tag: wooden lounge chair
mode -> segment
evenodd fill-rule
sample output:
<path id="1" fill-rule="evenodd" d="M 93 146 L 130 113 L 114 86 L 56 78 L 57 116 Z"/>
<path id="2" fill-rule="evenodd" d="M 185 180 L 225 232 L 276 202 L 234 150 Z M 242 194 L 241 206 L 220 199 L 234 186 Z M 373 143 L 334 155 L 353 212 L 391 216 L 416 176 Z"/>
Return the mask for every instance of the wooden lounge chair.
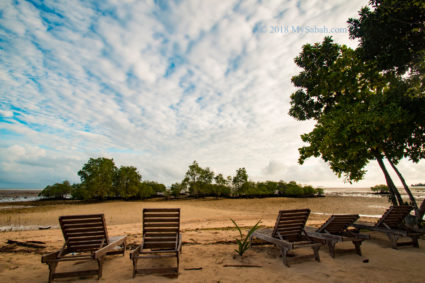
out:
<path id="1" fill-rule="evenodd" d="M 133 262 L 133 278 L 138 274 L 153 274 L 153 273 L 165 275 L 178 275 L 179 271 L 179 257 L 181 252 L 182 242 L 180 231 L 180 208 L 169 208 L 149 209 L 145 208 L 143 211 L 143 237 L 142 244 L 130 253 L 130 258 Z M 154 258 L 162 258 L 165 257 L 176 257 L 177 263 L 176 267 L 162 268 L 150 268 L 138 269 L 137 264 L 139 259 Z"/>
<path id="2" fill-rule="evenodd" d="M 360 246 L 365 239 L 369 239 L 369 236 L 358 233 L 356 233 L 352 230 L 348 229 L 359 217 L 358 213 L 353 215 L 332 215 L 321 227 L 314 231 L 306 230 L 308 235 L 315 240 L 316 240 L 328 245 L 330 254 L 334 259 L 335 255 L 335 247 L 336 243 L 343 241 L 352 241 L 355 247 L 355 249 L 358 255 L 361 255 L 361 250 Z"/>
<path id="3" fill-rule="evenodd" d="M 353 226 L 358 229 L 363 229 L 385 233 L 390 240 L 394 249 L 397 249 L 398 246 L 402 246 L 411 245 L 418 248 L 419 247 L 418 238 L 422 233 L 415 231 L 404 225 L 403 221 L 410 213 L 413 207 L 406 205 L 401 206 L 391 206 L 383 215 L 378 222 L 374 225 L 370 225 L 366 223 L 354 223 Z M 398 239 L 402 237 L 408 237 L 412 238 L 410 242 L 398 242 Z"/>
<path id="4" fill-rule="evenodd" d="M 61 216 L 59 220 L 65 242 L 61 250 L 42 256 L 41 262 L 49 265 L 49 282 L 56 278 L 70 277 L 75 276 L 98 275 L 99 280 L 102 275 L 102 266 L 105 255 L 122 253 L 124 256 L 126 245 L 126 236 L 108 237 L 107 229 L 105 223 L 104 214 L 95 214 L 91 215 L 83 215 Z M 55 271 L 59 262 L 68 261 L 81 261 L 83 260 L 92 260 L 97 261 L 98 269 L 90 270 L 56 273 Z"/>
<path id="5" fill-rule="evenodd" d="M 306 233 L 304 229 L 307 220 L 310 213 L 310 209 L 299 209 L 295 210 L 280 210 L 275 224 L 274 228 L 262 229 L 256 231 L 252 234 L 251 239 L 255 237 L 274 244 L 282 250 L 283 263 L 289 268 L 287 257 L 289 251 L 299 248 L 311 247 L 314 252 L 314 256 L 316 261 L 320 262 L 319 251 L 321 244 L 312 240 Z"/>

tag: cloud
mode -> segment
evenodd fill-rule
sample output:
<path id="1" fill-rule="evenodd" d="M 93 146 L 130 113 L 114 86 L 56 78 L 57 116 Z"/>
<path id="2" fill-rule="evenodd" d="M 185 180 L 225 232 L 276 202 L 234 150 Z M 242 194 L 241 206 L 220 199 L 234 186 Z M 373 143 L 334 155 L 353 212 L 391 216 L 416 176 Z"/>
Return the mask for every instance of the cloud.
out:
<path id="1" fill-rule="evenodd" d="M 9 186 L 41 187 L 67 179 L 78 183 L 77 172 L 89 158 L 103 156 L 113 158 L 118 166 L 135 165 L 144 178 L 170 184 L 181 180 L 188 166 L 194 160 L 218 173 L 234 175 L 236 168 L 245 167 L 253 180 L 282 179 L 315 184 L 344 185 L 321 160 L 310 160 L 303 167 L 297 164 L 300 135 L 312 129 L 313 122 L 297 122 L 288 115 L 290 95 L 295 89 L 289 79 L 299 71 L 292 59 L 299 54 L 303 44 L 321 41 L 325 35 L 332 35 L 337 42 L 355 46 L 356 42 L 348 40 L 348 33 L 295 32 L 297 27 L 346 27 L 347 18 L 356 16 L 359 9 L 368 2 L 320 1 L 213 1 L 127 2 L 105 1 L 93 3 L 84 1 L 45 3 L 3 1 L 0 7 L 3 19 L 0 30 L 2 36 L 0 62 L 1 99 L 0 104 L 0 181 L 0 187 Z M 408 166 L 402 165 L 407 179 L 415 179 L 424 165 Z M 372 183 L 382 179 L 378 168 L 371 166 L 365 182 Z M 276 32 L 278 27 L 289 27 L 289 31 Z"/>

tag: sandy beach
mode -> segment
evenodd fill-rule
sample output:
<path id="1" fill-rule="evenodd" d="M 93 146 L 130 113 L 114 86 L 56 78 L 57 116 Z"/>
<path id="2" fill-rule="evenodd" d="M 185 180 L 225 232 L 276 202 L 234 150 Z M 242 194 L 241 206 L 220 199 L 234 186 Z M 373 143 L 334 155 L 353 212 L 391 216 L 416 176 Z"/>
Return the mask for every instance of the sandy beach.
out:
<path id="1" fill-rule="evenodd" d="M 423 282 L 423 267 L 425 263 L 425 242 L 423 238 L 419 241 L 420 248 L 404 247 L 394 250 L 385 235 L 372 233 L 371 240 L 365 241 L 362 246 L 363 255 L 359 256 L 355 253 L 351 242 L 344 242 L 337 245 L 336 258 L 330 257 L 327 247 L 322 246 L 320 250 L 321 263 L 315 262 L 312 256 L 304 258 L 289 258 L 291 268 L 284 267 L 280 254 L 280 250 L 271 245 L 255 245 L 240 258 L 234 251 L 238 234 L 232 225 L 231 218 L 244 227 L 253 226 L 260 218 L 264 227 L 273 227 L 279 209 L 310 208 L 312 212 L 307 225 L 318 227 L 333 213 L 357 213 L 363 216 L 360 220 L 373 222 L 385 211 L 389 204 L 385 198 L 375 198 L 330 196 L 322 198 L 299 199 L 295 198 L 174 200 L 170 201 L 156 200 L 127 202 L 119 201 L 85 204 L 56 204 L 36 206 L 20 206 L 0 205 L 0 226 L 4 229 L 0 233 L 0 282 L 47 282 L 48 274 L 48 266 L 41 263 L 41 255 L 58 250 L 64 244 L 61 230 L 57 228 L 59 215 L 98 213 L 104 213 L 107 221 L 109 236 L 128 235 L 129 249 L 133 248 L 141 242 L 142 220 L 141 209 L 151 207 L 181 207 L 181 226 L 183 241 L 179 278 L 170 278 L 156 275 L 132 277 L 132 266 L 128 252 L 123 256 L 108 256 L 105 262 L 101 282 L 292 282 Z M 7 244 L 8 240 L 23 241 L 41 241 L 45 243 L 46 248 L 38 249 Z M 73 270 L 86 267 L 94 263 L 73 262 L 69 264 L 59 265 L 58 271 Z M 60 279 L 56 282 L 97 282 L 96 277 Z M 251 264 L 261 266 L 255 268 L 225 267 L 234 264 Z M 312 254 L 311 249 L 296 250 L 296 255 Z M 169 263 L 165 259 L 158 264 L 174 264 L 171 258 Z M 52 226 L 47 230 L 38 230 L 39 226 Z"/>

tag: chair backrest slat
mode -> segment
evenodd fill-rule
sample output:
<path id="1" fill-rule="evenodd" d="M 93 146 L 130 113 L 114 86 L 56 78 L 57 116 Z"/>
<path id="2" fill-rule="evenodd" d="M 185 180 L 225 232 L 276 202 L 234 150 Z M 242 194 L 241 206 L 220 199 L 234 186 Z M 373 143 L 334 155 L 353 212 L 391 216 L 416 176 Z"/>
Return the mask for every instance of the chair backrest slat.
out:
<path id="1" fill-rule="evenodd" d="M 307 220 L 310 213 L 310 209 L 299 209 L 295 210 L 281 210 L 276 221 L 272 236 L 279 239 L 279 234 L 284 239 L 290 241 L 295 241 L 301 238 L 303 229 L 305 226 Z"/>
<path id="2" fill-rule="evenodd" d="M 410 213 L 413 208 L 413 207 L 408 205 L 404 205 L 402 206 L 392 206 L 387 210 L 376 224 L 376 227 L 384 226 L 386 225 L 391 228 L 397 228 L 401 225 L 403 221 Z"/>
<path id="3" fill-rule="evenodd" d="M 109 243 L 107 231 L 103 214 L 94 214 L 90 215 L 76 215 L 64 216 L 58 217 L 64 238 L 67 243 L 67 251 L 89 251 L 98 249 L 103 241 L 103 245 L 107 245 Z"/>
<path id="4" fill-rule="evenodd" d="M 180 208 L 144 208 L 143 211 L 143 234 L 144 248 L 151 249 L 175 249 L 177 241 L 180 230 Z"/>
<path id="5" fill-rule="evenodd" d="M 316 232 L 322 233 L 323 232 L 328 232 L 332 234 L 341 234 L 359 218 L 359 214 L 355 214 L 351 215 L 332 215 Z"/>

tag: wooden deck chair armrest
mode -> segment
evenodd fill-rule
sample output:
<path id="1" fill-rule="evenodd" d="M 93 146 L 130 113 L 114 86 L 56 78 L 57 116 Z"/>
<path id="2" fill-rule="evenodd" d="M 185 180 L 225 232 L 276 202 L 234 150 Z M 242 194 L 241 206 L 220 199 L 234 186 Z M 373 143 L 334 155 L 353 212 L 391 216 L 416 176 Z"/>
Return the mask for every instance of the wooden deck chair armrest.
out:
<path id="1" fill-rule="evenodd" d="M 364 223 L 354 223 L 352 226 L 357 229 L 361 229 L 372 230 L 376 227 L 375 226 L 366 224 Z"/>
<path id="2" fill-rule="evenodd" d="M 309 236 L 305 229 L 303 227 L 302 230 L 301 234 L 303 234 L 308 240 L 313 241 Z"/>
<path id="3" fill-rule="evenodd" d="M 370 235 L 364 234 L 359 233 L 348 230 L 344 231 L 342 235 L 348 237 L 352 237 L 360 239 L 366 240 L 370 239 Z"/>
<path id="4" fill-rule="evenodd" d="M 114 241 L 112 241 L 106 246 L 97 250 L 94 254 L 94 258 L 97 259 L 103 256 L 107 253 L 113 249 L 117 246 L 123 244 L 126 240 L 127 236 L 122 236 L 122 237 L 114 239 Z"/>
<path id="5" fill-rule="evenodd" d="M 273 243 L 276 244 L 278 246 L 287 248 L 288 249 L 293 249 L 294 245 L 294 244 L 284 239 L 283 238 L 280 233 L 281 232 L 277 232 L 278 238 L 279 236 L 279 241 L 277 243 Z"/>
<path id="6" fill-rule="evenodd" d="M 341 241 L 342 239 L 342 237 L 338 235 L 335 235 L 327 233 L 322 233 L 309 231 L 305 233 L 307 233 L 308 237 L 314 241 L 318 241 L 321 242 L 321 240 L 332 240 Z"/>
<path id="7" fill-rule="evenodd" d="M 68 245 L 69 239 L 67 240 L 66 241 L 60 251 L 58 252 L 57 257 L 58 258 L 60 258 L 65 250 L 66 246 Z"/>
<path id="8" fill-rule="evenodd" d="M 137 249 L 132 250 L 130 253 L 130 259 L 135 260 L 133 259 L 137 258 L 143 248 L 143 244 L 140 245 L 135 248 Z"/>
<path id="9" fill-rule="evenodd" d="M 58 253 L 59 255 L 60 251 L 55 251 L 57 252 L 50 253 L 43 256 L 42 255 L 41 262 L 44 263 L 48 263 L 50 261 L 56 260 L 58 257 Z"/>

